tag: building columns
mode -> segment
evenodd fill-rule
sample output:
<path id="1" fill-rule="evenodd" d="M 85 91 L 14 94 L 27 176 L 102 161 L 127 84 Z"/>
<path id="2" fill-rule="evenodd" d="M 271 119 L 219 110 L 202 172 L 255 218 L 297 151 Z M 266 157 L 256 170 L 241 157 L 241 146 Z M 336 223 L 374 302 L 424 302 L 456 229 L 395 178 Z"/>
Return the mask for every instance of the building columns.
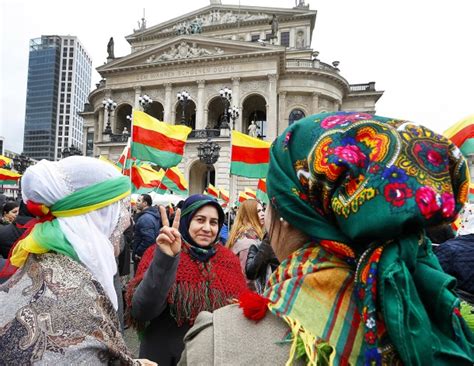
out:
<path id="1" fill-rule="evenodd" d="M 311 105 L 312 110 L 311 111 L 307 111 L 309 112 L 307 113 L 314 114 L 318 113 L 319 109 L 319 93 L 315 92 L 313 93 L 312 94 L 312 107 Z"/>
<path id="2" fill-rule="evenodd" d="M 230 108 L 234 106 L 238 108 L 239 110 L 239 117 L 236 119 L 234 129 L 238 131 L 242 131 L 242 109 L 240 97 L 240 77 L 234 77 L 230 80 L 232 80 L 232 97 L 233 99 Z"/>
<path id="3" fill-rule="evenodd" d="M 196 113 L 196 129 L 204 129 L 206 125 L 206 122 L 204 118 L 204 93 L 205 81 L 203 80 L 199 80 L 198 82 L 197 80 L 198 88 L 197 98 Z"/>
<path id="4" fill-rule="evenodd" d="M 209 111 L 207 107 L 206 107 L 203 112 L 203 116 L 204 128 L 208 128 L 209 124 L 208 117 L 208 113 Z"/>
<path id="5" fill-rule="evenodd" d="M 172 84 L 170 83 L 166 83 L 165 86 L 165 95 L 164 116 L 164 121 L 171 124 L 174 124 L 174 117 L 172 120 Z"/>
<path id="6" fill-rule="evenodd" d="M 277 97 L 277 86 L 278 74 L 268 74 L 268 91 L 267 112 L 266 118 L 267 122 L 267 141 L 273 141 L 277 136 L 278 121 L 277 120 L 278 116 L 277 115 L 277 106 L 278 102 Z"/>
<path id="7" fill-rule="evenodd" d="M 282 133 L 288 125 L 287 123 L 288 119 L 287 120 L 286 102 L 286 98 L 287 92 L 280 92 L 279 97 L 279 104 L 278 121 L 277 128 L 278 126 L 277 135 L 278 135 Z"/>

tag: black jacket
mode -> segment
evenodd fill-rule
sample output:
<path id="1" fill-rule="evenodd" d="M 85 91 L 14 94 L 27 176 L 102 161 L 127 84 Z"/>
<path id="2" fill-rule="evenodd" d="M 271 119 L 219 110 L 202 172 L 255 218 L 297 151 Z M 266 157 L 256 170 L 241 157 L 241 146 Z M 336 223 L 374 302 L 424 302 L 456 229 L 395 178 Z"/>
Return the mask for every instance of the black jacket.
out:
<path id="1" fill-rule="evenodd" d="M 131 314 L 136 320 L 143 322 L 149 322 L 144 332 L 141 337 L 139 358 L 145 358 L 156 362 L 160 365 L 177 365 L 184 347 L 184 336 L 191 327 L 188 323 L 178 326 L 171 313 L 167 299 L 169 291 L 176 279 L 177 270 L 180 259 L 180 254 L 173 257 L 166 255 L 160 250 L 156 248 L 152 262 L 146 272 L 142 281 L 136 289 L 132 299 Z"/>
<path id="2" fill-rule="evenodd" d="M 25 224 L 29 221 L 33 219 L 33 217 L 24 215 L 18 215 L 14 223 L 6 225 L 0 225 L 0 254 L 3 258 L 7 258 L 10 250 L 13 245 L 20 237 L 26 229 L 20 228 L 18 227 Z"/>
<path id="3" fill-rule="evenodd" d="M 248 252 L 245 270 L 247 279 L 256 281 L 256 289 L 258 293 L 262 293 L 268 279 L 268 274 L 273 272 L 278 267 L 279 263 L 269 242 L 268 235 L 265 235 L 261 243 L 258 247 L 255 245 L 251 245 Z"/>

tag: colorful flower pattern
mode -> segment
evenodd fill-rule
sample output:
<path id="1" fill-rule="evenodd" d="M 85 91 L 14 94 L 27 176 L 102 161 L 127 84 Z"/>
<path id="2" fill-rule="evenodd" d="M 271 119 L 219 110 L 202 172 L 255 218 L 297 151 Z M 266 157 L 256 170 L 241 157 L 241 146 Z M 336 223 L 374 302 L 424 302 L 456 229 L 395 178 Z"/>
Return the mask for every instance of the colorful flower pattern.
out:
<path id="1" fill-rule="evenodd" d="M 407 199 L 413 197 L 412 191 L 406 184 L 402 183 L 390 183 L 385 186 L 384 191 L 384 195 L 386 200 L 396 207 L 400 207 L 404 205 Z"/>
<path id="2" fill-rule="evenodd" d="M 344 127 L 356 121 L 370 119 L 372 115 L 365 113 L 338 112 L 326 118 L 321 121 L 321 127 L 325 129 L 329 129 L 338 126 Z"/>
<path id="3" fill-rule="evenodd" d="M 430 219 L 440 208 L 440 201 L 437 196 L 439 196 L 433 188 L 428 186 L 420 187 L 416 192 L 416 196 L 415 200 L 421 213 L 426 219 Z"/>

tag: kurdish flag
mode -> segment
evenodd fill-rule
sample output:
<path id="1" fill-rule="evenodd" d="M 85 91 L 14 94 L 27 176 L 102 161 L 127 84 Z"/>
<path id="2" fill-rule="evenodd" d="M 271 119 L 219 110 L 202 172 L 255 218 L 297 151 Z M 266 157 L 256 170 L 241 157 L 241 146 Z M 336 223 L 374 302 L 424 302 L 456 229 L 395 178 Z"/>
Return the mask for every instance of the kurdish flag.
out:
<path id="1" fill-rule="evenodd" d="M 219 189 L 220 197 L 218 197 L 224 201 L 224 202 L 228 203 L 230 199 L 230 197 L 229 192 L 224 189 L 220 188 Z"/>
<path id="2" fill-rule="evenodd" d="M 5 156 L 1 155 L 0 156 L 0 168 L 12 167 L 11 166 L 11 159 Z"/>
<path id="3" fill-rule="evenodd" d="M 0 168 L 0 184 L 5 185 L 11 185 L 16 184 L 21 177 L 21 175 L 19 174 L 6 169 Z"/>
<path id="4" fill-rule="evenodd" d="M 123 175 L 129 176 L 131 167 L 132 167 L 133 161 L 131 158 L 130 138 L 129 137 L 127 144 L 124 148 L 123 152 L 121 154 L 118 161 L 117 160 L 117 165 L 121 170 Z"/>
<path id="5" fill-rule="evenodd" d="M 266 177 L 268 170 L 270 142 L 264 141 L 260 139 L 252 137 L 237 131 L 232 131 L 232 135 L 231 139 L 232 143 L 231 164 L 231 174 L 252 178 L 261 178 Z"/>
<path id="6" fill-rule="evenodd" d="M 171 125 L 158 120 L 141 111 L 133 110 L 133 140 L 131 144 L 131 156 L 134 158 L 151 162 L 165 168 L 172 167 L 178 165 L 181 160 L 184 153 L 184 149 L 188 136 L 192 129 L 186 126 L 180 125 Z"/>
<path id="7" fill-rule="evenodd" d="M 248 196 L 246 192 L 239 192 L 238 197 L 238 202 L 239 204 L 249 199 L 250 199 L 252 198 Z"/>
<path id="8" fill-rule="evenodd" d="M 219 189 L 217 188 L 213 185 L 209 183 L 208 188 L 207 186 L 207 191 L 208 195 L 215 197 L 215 198 L 219 198 Z"/>
<path id="9" fill-rule="evenodd" d="M 247 196 L 252 199 L 256 199 L 257 197 L 257 193 L 253 190 L 250 188 L 246 187 L 244 191 Z"/>
<path id="10" fill-rule="evenodd" d="M 443 135 L 449 139 L 457 146 L 458 146 L 465 157 L 471 154 L 474 154 L 474 114 L 463 119 L 455 124 L 444 132 Z"/>
<path id="11" fill-rule="evenodd" d="M 188 189 L 189 185 L 184 176 L 181 172 L 177 167 L 173 167 L 165 170 L 164 176 L 162 181 L 168 188 L 170 190 L 179 194 L 181 193 L 188 194 Z"/>
<path id="12" fill-rule="evenodd" d="M 266 204 L 270 203 L 267 195 L 266 184 L 266 178 L 264 179 L 260 178 L 262 179 L 259 179 L 257 187 L 257 195 L 256 193 L 257 199 L 258 199 Z"/>
<path id="13" fill-rule="evenodd" d="M 131 169 L 132 173 L 132 189 L 133 193 L 142 193 L 147 192 L 153 190 L 163 191 L 163 193 L 168 189 L 162 182 L 164 175 L 164 171 L 162 170 L 158 171 L 154 170 L 151 166 L 147 164 L 142 164 L 140 167 L 134 164 Z"/>

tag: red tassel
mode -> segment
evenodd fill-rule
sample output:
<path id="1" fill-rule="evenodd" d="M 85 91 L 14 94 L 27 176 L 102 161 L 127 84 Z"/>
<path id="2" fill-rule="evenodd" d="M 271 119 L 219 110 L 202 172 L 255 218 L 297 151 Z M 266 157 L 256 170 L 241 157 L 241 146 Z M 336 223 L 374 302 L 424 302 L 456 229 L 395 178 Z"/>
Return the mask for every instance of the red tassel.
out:
<path id="1" fill-rule="evenodd" d="M 257 322 L 265 317 L 268 307 L 269 299 L 266 298 L 254 292 L 248 291 L 242 294 L 239 299 L 239 305 L 243 310 L 244 316 L 248 318 Z"/>

